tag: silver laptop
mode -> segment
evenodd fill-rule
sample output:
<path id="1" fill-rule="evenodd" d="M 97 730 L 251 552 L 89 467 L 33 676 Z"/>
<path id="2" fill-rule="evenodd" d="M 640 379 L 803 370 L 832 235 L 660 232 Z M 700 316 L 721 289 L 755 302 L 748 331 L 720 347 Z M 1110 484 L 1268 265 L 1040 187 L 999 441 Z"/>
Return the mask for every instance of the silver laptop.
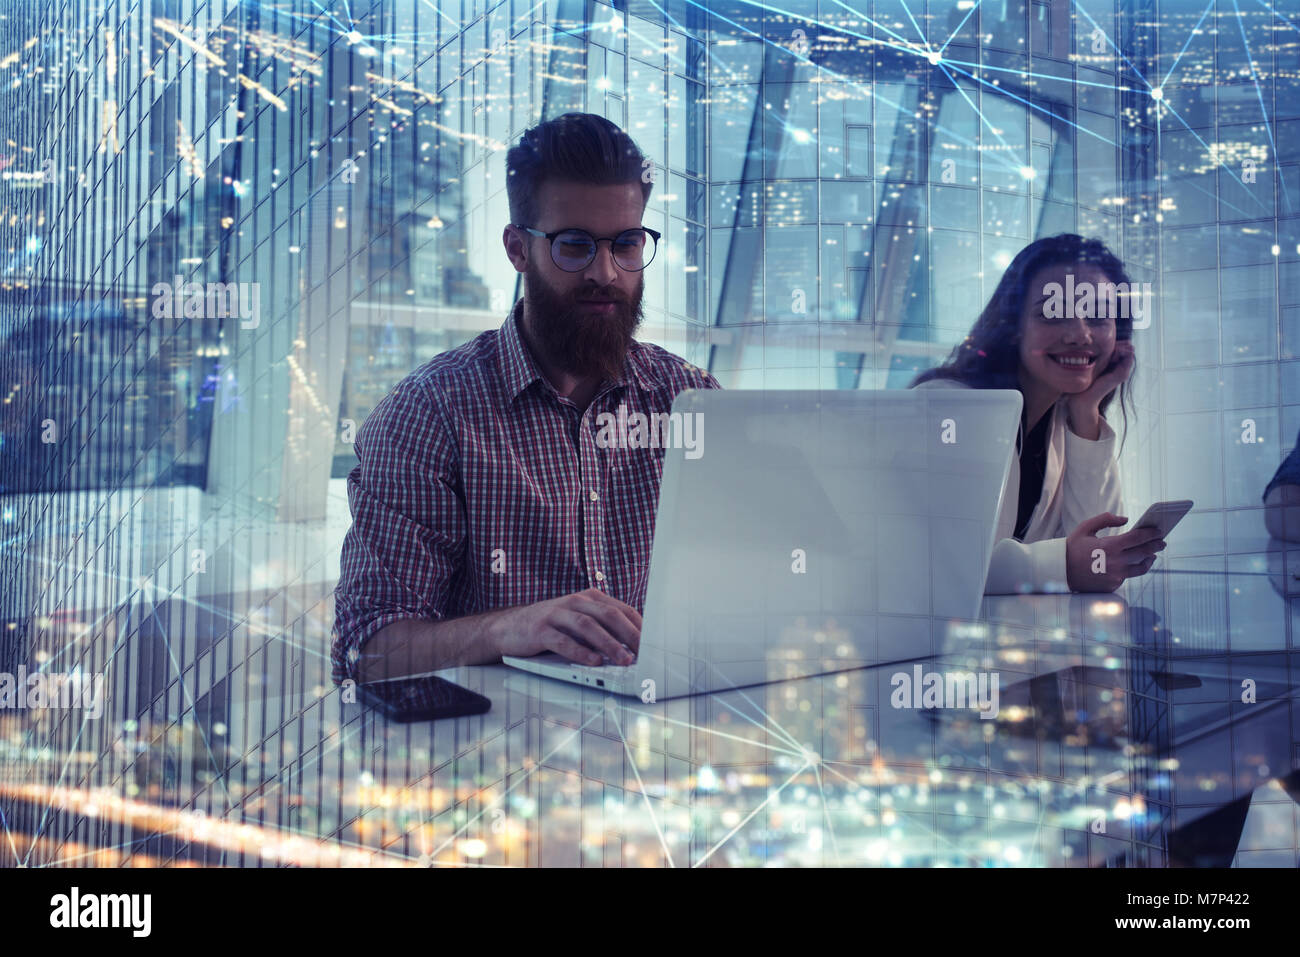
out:
<path id="1" fill-rule="evenodd" d="M 580 666 L 554 654 L 503 659 L 515 668 L 651 702 L 928 656 L 936 650 L 950 620 L 977 618 L 1020 417 L 1022 396 L 1015 390 L 684 391 L 673 401 L 672 414 L 702 415 L 704 441 L 693 451 L 669 446 L 664 461 L 638 658 L 631 666 Z"/>

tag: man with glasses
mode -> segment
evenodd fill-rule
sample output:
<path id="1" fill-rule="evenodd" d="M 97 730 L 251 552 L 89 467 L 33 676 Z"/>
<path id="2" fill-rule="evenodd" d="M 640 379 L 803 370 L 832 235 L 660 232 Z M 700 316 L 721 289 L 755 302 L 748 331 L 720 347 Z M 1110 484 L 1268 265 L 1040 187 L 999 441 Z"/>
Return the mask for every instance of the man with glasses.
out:
<path id="1" fill-rule="evenodd" d="M 670 411 L 673 398 L 683 389 L 719 387 L 713 377 L 663 349 L 632 338 L 642 319 L 644 269 L 653 262 L 661 236 L 641 223 L 652 187 L 643 156 L 631 138 L 609 121 L 593 114 L 566 114 L 528 130 L 506 156 L 510 224 L 502 231 L 506 255 L 524 278 L 524 296 L 501 327 L 436 357 L 399 383 L 365 420 L 355 440 L 359 462 L 347 480 L 353 523 L 343 543 L 332 657 L 334 681 L 370 681 L 551 651 L 583 664 L 630 664 L 637 652 L 664 448 L 631 441 L 602 442 L 599 421 L 626 423 Z"/>

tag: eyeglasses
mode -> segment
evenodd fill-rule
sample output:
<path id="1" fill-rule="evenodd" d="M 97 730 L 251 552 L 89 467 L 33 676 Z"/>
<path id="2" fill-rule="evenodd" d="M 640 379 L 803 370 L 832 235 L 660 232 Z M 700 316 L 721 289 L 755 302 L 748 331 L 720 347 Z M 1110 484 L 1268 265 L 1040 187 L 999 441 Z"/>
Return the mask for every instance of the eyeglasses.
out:
<path id="1" fill-rule="evenodd" d="M 610 241 L 614 262 L 625 271 L 640 271 L 654 259 L 661 233 L 643 226 L 626 230 L 615 237 L 596 238 L 586 231 L 578 229 L 566 229 L 548 233 L 518 224 L 510 224 L 532 235 L 546 239 L 550 242 L 552 259 L 557 267 L 567 272 L 576 272 L 586 268 L 595 258 L 599 241 Z"/>

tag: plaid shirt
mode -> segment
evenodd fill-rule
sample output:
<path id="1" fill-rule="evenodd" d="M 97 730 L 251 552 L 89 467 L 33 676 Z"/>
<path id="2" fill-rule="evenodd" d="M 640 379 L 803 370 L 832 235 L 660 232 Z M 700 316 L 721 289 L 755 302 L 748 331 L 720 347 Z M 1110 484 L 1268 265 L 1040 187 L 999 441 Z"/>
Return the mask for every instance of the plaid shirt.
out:
<path id="1" fill-rule="evenodd" d="M 387 624 L 403 619 L 444 620 L 549 599 L 594 587 L 643 610 L 664 448 L 600 448 L 596 417 L 602 413 L 668 412 L 677 393 L 690 388 L 720 388 L 714 377 L 657 346 L 633 341 L 619 379 L 603 383 L 585 412 L 555 390 L 536 365 L 516 326 L 521 301 L 498 331 L 484 332 L 467 344 L 437 356 L 398 383 L 365 420 L 354 442 L 359 461 L 349 475 L 347 487 L 353 522 L 343 542 L 331 658 L 334 683 L 352 677 L 364 642 Z"/>

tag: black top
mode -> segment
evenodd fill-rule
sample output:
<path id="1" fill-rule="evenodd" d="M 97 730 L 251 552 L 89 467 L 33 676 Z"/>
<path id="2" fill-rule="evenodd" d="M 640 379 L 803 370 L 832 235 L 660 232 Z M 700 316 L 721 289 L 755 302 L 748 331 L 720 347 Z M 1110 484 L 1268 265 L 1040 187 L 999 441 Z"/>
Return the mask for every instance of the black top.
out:
<path id="1" fill-rule="evenodd" d="M 1022 540 L 1029 524 L 1031 516 L 1041 497 L 1047 459 L 1047 443 L 1048 433 L 1053 411 L 1049 409 L 1030 432 L 1025 436 L 1020 449 L 1019 499 L 1015 535 L 1016 540 Z"/>

